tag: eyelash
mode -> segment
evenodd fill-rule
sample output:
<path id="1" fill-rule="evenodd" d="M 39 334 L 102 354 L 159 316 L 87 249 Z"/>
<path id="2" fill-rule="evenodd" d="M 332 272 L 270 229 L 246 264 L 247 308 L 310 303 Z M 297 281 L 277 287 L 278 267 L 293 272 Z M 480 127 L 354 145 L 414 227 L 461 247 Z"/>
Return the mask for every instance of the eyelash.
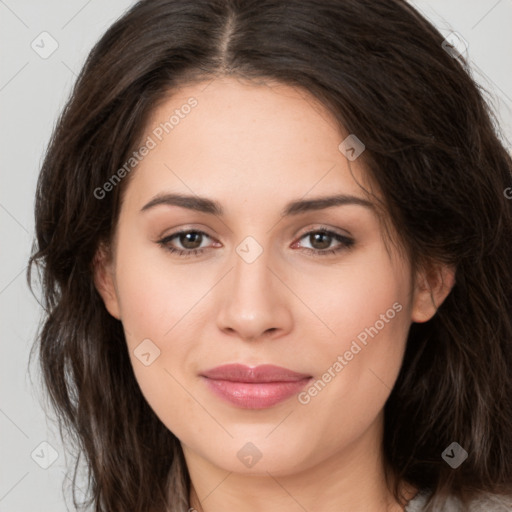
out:
<path id="1" fill-rule="evenodd" d="M 332 254 L 337 254 L 343 250 L 351 248 L 354 245 L 355 241 L 347 236 L 341 235 L 325 228 L 320 228 L 303 234 L 298 240 L 310 235 L 319 233 L 328 235 L 341 243 L 336 249 L 329 249 L 319 250 L 308 248 L 307 247 L 302 249 L 307 254 L 314 256 L 324 256 Z M 174 233 L 156 242 L 169 252 L 185 258 L 192 256 L 199 256 L 204 252 L 205 248 L 185 250 L 183 249 L 178 249 L 169 245 L 169 242 L 181 234 L 185 234 L 192 233 L 204 235 L 209 238 L 212 238 L 206 233 L 200 230 L 186 229 Z"/>

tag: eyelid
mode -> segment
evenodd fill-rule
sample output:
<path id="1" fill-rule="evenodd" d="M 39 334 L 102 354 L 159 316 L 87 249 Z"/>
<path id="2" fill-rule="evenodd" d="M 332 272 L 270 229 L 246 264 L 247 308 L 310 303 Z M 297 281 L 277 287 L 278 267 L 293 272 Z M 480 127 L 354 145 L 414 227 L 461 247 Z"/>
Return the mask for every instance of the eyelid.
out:
<path id="1" fill-rule="evenodd" d="M 355 239 L 349 234 L 344 234 L 340 232 L 339 228 L 334 228 L 323 225 L 319 225 L 309 228 L 299 235 L 295 236 L 292 246 L 298 243 L 302 238 L 315 233 L 323 233 L 328 235 L 339 243 L 334 249 L 316 249 L 305 247 L 301 248 L 303 252 L 312 256 L 326 256 L 330 254 L 336 254 L 352 248 L 355 243 Z M 206 232 L 201 229 L 185 226 L 159 239 L 156 243 L 169 252 L 182 258 L 186 258 L 193 255 L 198 256 L 204 253 L 204 251 L 213 247 L 202 247 L 194 249 L 182 249 L 175 247 L 169 245 L 171 240 L 183 233 L 189 233 L 193 232 L 207 237 L 217 243 L 221 243 Z"/>
<path id="2" fill-rule="evenodd" d="M 294 235 L 294 239 L 298 239 L 302 238 L 306 235 L 320 231 L 332 232 L 346 238 L 353 238 L 350 232 L 329 226 L 320 224 L 305 228 Z M 166 235 L 163 234 L 157 237 L 158 241 L 169 239 L 182 233 L 196 232 L 205 235 L 209 238 L 218 242 L 217 239 L 202 228 L 191 226 L 178 227 L 176 231 L 172 231 Z"/>
<path id="3" fill-rule="evenodd" d="M 211 239 L 212 241 L 220 243 L 217 239 L 202 229 L 185 227 L 186 228 L 180 228 L 175 231 L 173 231 L 169 234 L 160 236 L 155 242 L 160 243 L 176 238 L 181 234 L 190 233 L 192 232 L 200 234 L 204 237 Z M 191 251 L 194 249 L 190 249 L 187 251 Z M 201 248 L 202 250 L 207 248 Z"/>
<path id="4" fill-rule="evenodd" d="M 211 238 L 216 238 L 209 234 L 207 230 L 210 229 L 205 226 L 201 224 L 197 225 L 186 225 L 174 228 L 168 228 L 161 232 L 157 237 L 159 239 L 165 238 L 181 233 L 185 232 L 187 233 L 192 231 L 196 232 L 200 232 L 207 235 Z"/>
<path id="5" fill-rule="evenodd" d="M 312 227 L 308 227 L 303 231 L 300 230 L 296 237 L 301 238 L 305 235 L 315 232 L 322 231 L 331 232 L 343 237 L 349 238 L 353 238 L 352 234 L 348 231 L 326 225 L 321 224 L 317 224 Z"/>

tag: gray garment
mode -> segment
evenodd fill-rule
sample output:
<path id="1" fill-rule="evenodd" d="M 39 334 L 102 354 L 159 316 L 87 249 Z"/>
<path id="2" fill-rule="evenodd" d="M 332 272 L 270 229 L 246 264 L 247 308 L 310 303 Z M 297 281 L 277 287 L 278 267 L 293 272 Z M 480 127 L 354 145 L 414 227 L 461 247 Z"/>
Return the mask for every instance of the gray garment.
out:
<path id="1" fill-rule="evenodd" d="M 458 499 L 452 497 L 447 500 L 446 505 L 441 508 L 433 507 L 436 512 L 512 512 L 512 496 L 508 497 L 504 497 L 488 494 L 471 502 L 468 507 L 463 505 Z M 423 512 L 425 504 L 429 495 L 429 492 L 420 492 L 416 497 L 409 502 L 405 509 L 405 512 Z"/>

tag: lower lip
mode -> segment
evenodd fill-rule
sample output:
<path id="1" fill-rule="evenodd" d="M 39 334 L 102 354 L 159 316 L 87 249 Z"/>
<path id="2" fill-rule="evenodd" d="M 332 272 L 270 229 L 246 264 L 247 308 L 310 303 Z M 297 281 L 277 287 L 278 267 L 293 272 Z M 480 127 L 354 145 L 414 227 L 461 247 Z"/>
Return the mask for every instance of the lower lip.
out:
<path id="1" fill-rule="evenodd" d="M 207 384 L 213 393 L 234 405 L 241 408 L 250 409 L 263 409 L 271 407 L 286 400 L 292 396 L 298 393 L 310 382 L 311 378 L 306 378 L 298 381 L 284 382 L 255 383 L 237 382 L 205 378 Z"/>

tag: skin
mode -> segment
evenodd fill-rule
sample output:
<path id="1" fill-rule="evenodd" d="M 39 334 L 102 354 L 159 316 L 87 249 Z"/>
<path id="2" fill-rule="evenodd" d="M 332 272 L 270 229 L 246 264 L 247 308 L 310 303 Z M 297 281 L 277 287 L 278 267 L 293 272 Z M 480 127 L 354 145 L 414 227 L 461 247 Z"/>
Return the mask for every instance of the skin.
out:
<path id="1" fill-rule="evenodd" d="M 403 510 L 389 492 L 382 455 L 383 409 L 401 366 L 410 323 L 428 321 L 453 287 L 454 270 L 440 265 L 429 272 L 412 273 L 407 259 L 391 244 L 387 251 L 382 226 L 372 208 L 349 204 L 283 217 L 279 214 L 287 202 L 342 193 L 366 198 L 358 183 L 366 179 L 361 158 L 350 163 L 337 147 L 347 137 L 328 112 L 303 91 L 280 84 L 253 84 L 233 78 L 223 78 L 185 86 L 177 91 L 154 112 L 143 139 L 193 96 L 199 103 L 138 165 L 127 186 L 111 251 L 99 248 L 94 281 L 111 315 L 122 321 L 136 378 L 147 401 L 163 423 L 180 439 L 193 486 L 190 503 L 198 510 L 287 511 L 319 510 L 336 511 Z M 304 405 L 295 396 L 266 410 L 241 410 L 212 394 L 198 373 L 224 363 L 273 364 L 320 378 L 365 328 L 372 326 L 396 302 L 403 307 L 321 391 Z M 141 212 L 142 207 L 158 194 L 170 192 L 197 195 L 218 201 L 225 211 L 222 217 L 171 205 L 159 205 Z M 194 246 L 206 248 L 202 255 L 184 258 L 170 253 L 157 242 L 181 228 L 207 232 Z M 306 234 L 323 227 L 354 239 L 354 245 L 335 254 L 312 256 L 304 248 L 323 250 L 340 246 L 336 239 L 320 242 Z M 149 339 L 160 349 L 160 356 L 146 367 L 133 353 L 143 339 Z M 247 263 L 235 249 L 249 235 L 264 249 L 255 262 Z M 248 441 L 254 444 L 263 456 L 252 468 L 246 467 L 236 455 Z M 187 239 L 176 237 L 167 244 L 184 250 Z M 407 486 L 404 491 L 411 497 L 416 490 Z"/>

